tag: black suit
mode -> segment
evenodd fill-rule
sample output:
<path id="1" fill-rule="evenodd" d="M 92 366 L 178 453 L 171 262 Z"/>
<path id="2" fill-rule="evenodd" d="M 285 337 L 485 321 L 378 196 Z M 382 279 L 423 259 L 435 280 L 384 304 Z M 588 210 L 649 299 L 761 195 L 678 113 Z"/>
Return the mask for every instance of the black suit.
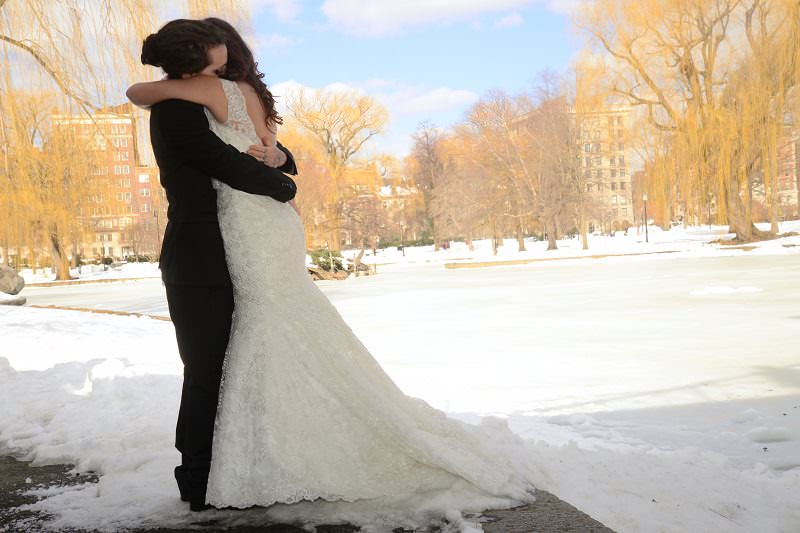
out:
<path id="1" fill-rule="evenodd" d="M 289 201 L 295 196 L 296 186 L 291 178 L 227 144 L 211 132 L 202 106 L 181 100 L 168 100 L 153 106 L 150 119 L 151 140 L 168 201 L 168 221 L 162 247 L 160 265 L 179 350 L 184 366 L 184 382 L 176 432 L 176 446 L 182 455 L 182 465 L 175 470 L 182 498 L 191 500 L 193 506 L 204 503 L 222 365 L 229 338 L 233 308 L 233 294 L 217 216 L 216 193 L 211 184 L 211 176 L 238 190 L 272 197 L 280 201 Z M 290 152 L 278 145 L 288 156 L 282 170 L 296 175 L 296 168 Z"/>

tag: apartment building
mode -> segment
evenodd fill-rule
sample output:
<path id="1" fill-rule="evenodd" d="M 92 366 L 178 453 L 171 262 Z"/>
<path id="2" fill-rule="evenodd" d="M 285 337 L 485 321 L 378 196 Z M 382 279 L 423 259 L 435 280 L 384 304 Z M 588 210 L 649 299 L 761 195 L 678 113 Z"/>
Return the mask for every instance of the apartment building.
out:
<path id="1" fill-rule="evenodd" d="M 157 167 L 141 165 L 137 144 L 137 125 L 132 104 L 125 104 L 100 111 L 91 116 L 68 114 L 56 114 L 51 117 L 56 128 L 69 128 L 77 139 L 91 145 L 95 157 L 89 181 L 91 191 L 80 209 L 80 217 L 87 234 L 78 251 L 84 259 L 101 258 L 126 259 L 135 256 L 155 257 L 159 254 L 161 237 L 166 220 L 166 198 L 160 185 Z"/>

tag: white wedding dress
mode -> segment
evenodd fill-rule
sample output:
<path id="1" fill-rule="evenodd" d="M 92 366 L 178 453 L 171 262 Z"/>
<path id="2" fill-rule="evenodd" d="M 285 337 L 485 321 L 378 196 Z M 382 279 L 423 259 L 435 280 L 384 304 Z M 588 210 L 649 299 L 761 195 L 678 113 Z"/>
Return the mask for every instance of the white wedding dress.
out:
<path id="1" fill-rule="evenodd" d="M 450 419 L 424 402 L 404 395 L 386 374 L 310 278 L 305 263 L 306 251 L 303 225 L 292 207 L 271 198 L 243 193 L 216 181 L 219 219 L 235 296 L 235 308 L 215 428 L 207 502 L 218 507 L 243 507 L 287 504 L 283 518 L 314 522 L 349 521 L 398 527 L 422 525 L 439 516 L 458 521 L 459 513 L 480 511 L 489 507 L 507 507 L 533 499 L 532 468 L 515 460 L 524 444 L 496 419 L 477 427 Z M 227 123 L 219 123 L 207 112 L 214 133 L 242 151 L 259 142 L 237 83 L 221 80 L 229 103 Z"/>

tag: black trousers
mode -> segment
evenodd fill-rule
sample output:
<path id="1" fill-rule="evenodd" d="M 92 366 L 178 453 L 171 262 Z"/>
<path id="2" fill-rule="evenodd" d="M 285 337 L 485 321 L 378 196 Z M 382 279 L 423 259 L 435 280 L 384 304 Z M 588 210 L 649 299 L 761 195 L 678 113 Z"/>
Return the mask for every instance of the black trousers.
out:
<path id="1" fill-rule="evenodd" d="M 184 366 L 184 377 L 181 401 L 176 430 L 176 448 L 182 453 L 182 464 L 176 470 L 176 477 L 182 494 L 191 500 L 204 502 L 211 457 L 214 424 L 217 408 L 223 362 L 229 339 L 234 304 L 232 287 L 205 287 L 166 285 L 166 292 L 170 315 L 175 329 L 179 352 Z"/>

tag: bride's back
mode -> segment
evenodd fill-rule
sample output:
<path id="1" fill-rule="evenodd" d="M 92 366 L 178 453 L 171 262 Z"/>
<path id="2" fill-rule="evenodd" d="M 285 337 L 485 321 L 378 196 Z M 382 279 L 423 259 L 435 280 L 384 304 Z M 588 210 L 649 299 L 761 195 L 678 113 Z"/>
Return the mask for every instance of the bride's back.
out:
<path id="1" fill-rule="evenodd" d="M 273 123 L 268 127 L 263 103 L 257 92 L 249 83 L 242 81 L 235 82 L 244 98 L 247 112 L 254 126 L 257 136 L 265 146 L 275 146 L 276 142 L 277 125 Z"/>
<path id="2" fill-rule="evenodd" d="M 211 130 L 226 142 L 234 146 L 242 152 L 246 152 L 251 144 L 261 144 L 255 123 L 249 113 L 247 101 L 240 85 L 248 85 L 244 82 L 236 82 L 219 78 L 220 82 L 227 101 L 227 120 L 223 122 L 219 121 L 209 109 L 205 109 Z"/>

